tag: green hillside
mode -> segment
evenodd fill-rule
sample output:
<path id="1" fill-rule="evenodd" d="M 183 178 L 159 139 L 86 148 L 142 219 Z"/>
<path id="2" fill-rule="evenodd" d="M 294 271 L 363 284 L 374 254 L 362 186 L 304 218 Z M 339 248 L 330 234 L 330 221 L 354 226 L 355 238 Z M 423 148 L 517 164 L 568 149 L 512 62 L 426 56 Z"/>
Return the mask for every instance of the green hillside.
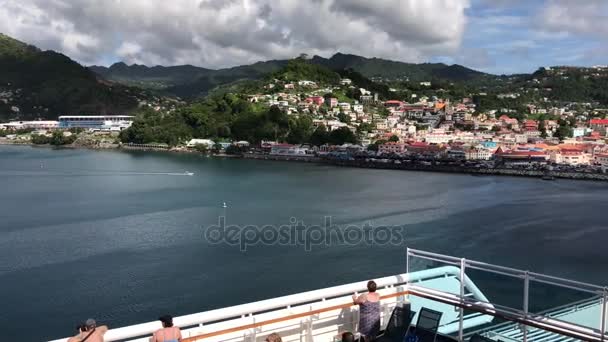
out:
<path id="1" fill-rule="evenodd" d="M 138 89 L 132 88 L 117 84 L 113 84 L 99 80 L 96 74 L 62 54 L 51 51 L 44 51 L 11 38 L 0 33 L 0 119 L 33 118 L 43 117 L 50 118 L 68 114 L 117 114 L 126 113 L 137 107 L 139 100 L 146 98 Z"/>

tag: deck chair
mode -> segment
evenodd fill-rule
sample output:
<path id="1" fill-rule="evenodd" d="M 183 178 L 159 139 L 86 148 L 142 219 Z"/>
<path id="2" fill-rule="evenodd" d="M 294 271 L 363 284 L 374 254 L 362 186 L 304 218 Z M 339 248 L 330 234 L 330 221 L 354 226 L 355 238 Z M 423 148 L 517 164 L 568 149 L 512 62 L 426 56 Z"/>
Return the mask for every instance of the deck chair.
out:
<path id="1" fill-rule="evenodd" d="M 391 314 L 390 318 L 385 330 L 381 334 L 376 337 L 375 342 L 402 342 L 407 332 L 413 318 L 416 312 L 410 310 L 409 307 L 404 307 L 399 305 L 394 308 Z"/>
<path id="2" fill-rule="evenodd" d="M 418 342 L 435 342 L 439 326 L 442 313 L 434 310 L 428 309 L 423 307 L 420 312 L 418 318 L 415 329 L 415 334 L 418 338 Z"/>

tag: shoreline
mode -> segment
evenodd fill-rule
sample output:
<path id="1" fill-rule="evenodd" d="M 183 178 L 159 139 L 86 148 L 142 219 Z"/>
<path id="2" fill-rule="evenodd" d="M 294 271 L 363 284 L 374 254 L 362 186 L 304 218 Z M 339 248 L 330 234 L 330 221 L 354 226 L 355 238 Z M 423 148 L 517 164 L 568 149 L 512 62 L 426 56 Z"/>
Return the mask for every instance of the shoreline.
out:
<path id="1" fill-rule="evenodd" d="M 483 169 L 459 166 L 428 165 L 405 163 L 398 164 L 385 162 L 376 162 L 357 160 L 349 160 L 329 159 L 316 156 L 290 156 L 253 153 L 240 155 L 216 154 L 206 155 L 212 158 L 223 158 L 289 162 L 312 163 L 342 167 L 409 171 L 468 174 L 475 176 L 505 176 L 534 178 L 541 179 L 547 175 L 556 179 L 579 180 L 603 182 L 608 182 L 608 173 L 596 173 L 574 172 L 533 170 L 501 168 Z M 110 144 L 101 146 L 69 145 L 62 146 L 42 145 L 37 145 L 30 142 L 17 142 L 0 139 L 0 145 L 9 145 L 69 149 L 104 150 L 127 151 L 163 152 L 183 154 L 202 154 L 197 151 L 185 149 L 176 149 L 144 144 Z"/>
<path id="2" fill-rule="evenodd" d="M 608 173 L 596 173 L 574 172 L 552 171 L 498 168 L 492 169 L 482 169 L 459 166 L 428 165 L 401 163 L 402 164 L 349 160 L 327 159 L 316 157 L 305 157 L 269 155 L 259 155 L 253 154 L 242 156 L 246 159 L 265 160 L 292 162 L 315 163 L 343 167 L 377 169 L 426 172 L 458 174 L 466 174 L 476 176 L 500 176 L 521 177 L 542 179 L 544 177 L 549 176 L 556 179 L 579 180 L 606 182 L 608 181 Z"/>

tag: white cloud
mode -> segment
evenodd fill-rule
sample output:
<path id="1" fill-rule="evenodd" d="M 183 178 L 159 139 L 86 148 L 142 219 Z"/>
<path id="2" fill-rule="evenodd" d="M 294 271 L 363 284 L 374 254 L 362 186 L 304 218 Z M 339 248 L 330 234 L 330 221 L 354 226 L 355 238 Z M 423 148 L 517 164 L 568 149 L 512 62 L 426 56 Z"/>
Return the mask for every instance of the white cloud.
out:
<path id="1" fill-rule="evenodd" d="M 224 0 L 0 0 L 0 31 L 42 48 L 59 50 L 84 63 L 95 63 L 105 56 L 117 56 L 129 63 L 160 64 L 192 64 L 210 67 L 221 67 L 274 58 L 288 58 L 302 53 L 330 55 L 338 51 L 408 61 L 422 61 L 437 53 L 446 54 L 459 49 L 466 23 L 465 9 L 470 5 L 468 0 Z"/>
<path id="2" fill-rule="evenodd" d="M 606 22 L 608 18 L 608 3 L 604 0 L 586 0 L 582 1 L 576 0 L 549 0 L 542 10 L 540 23 L 545 31 L 555 33 L 566 33 L 574 35 L 580 35 L 605 36 L 608 32 L 608 26 Z"/>

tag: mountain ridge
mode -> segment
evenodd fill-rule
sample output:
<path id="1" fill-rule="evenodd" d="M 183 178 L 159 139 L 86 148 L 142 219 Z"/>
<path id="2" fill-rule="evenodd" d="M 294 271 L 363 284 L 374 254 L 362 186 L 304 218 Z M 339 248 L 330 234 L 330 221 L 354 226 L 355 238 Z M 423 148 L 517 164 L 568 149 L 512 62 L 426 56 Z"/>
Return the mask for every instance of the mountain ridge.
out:
<path id="1" fill-rule="evenodd" d="M 259 80 L 277 71 L 286 66 L 289 60 L 270 60 L 221 69 L 209 69 L 189 65 L 167 66 L 155 66 L 149 67 L 136 64 L 128 65 L 123 62 L 115 63 L 109 67 L 91 66 L 90 68 L 101 76 L 109 80 L 130 85 L 135 85 L 163 90 L 170 94 L 183 97 L 195 97 L 203 95 L 214 88 L 223 85 L 243 80 Z M 457 64 L 449 65 L 442 63 L 408 63 L 378 58 L 369 58 L 350 54 L 336 53 L 331 58 L 326 58 L 316 55 L 308 59 L 312 64 L 321 65 L 335 71 L 351 69 L 369 78 L 405 79 L 416 82 L 431 81 L 439 79 L 446 81 L 468 81 L 481 78 L 495 76 L 471 69 Z"/>

